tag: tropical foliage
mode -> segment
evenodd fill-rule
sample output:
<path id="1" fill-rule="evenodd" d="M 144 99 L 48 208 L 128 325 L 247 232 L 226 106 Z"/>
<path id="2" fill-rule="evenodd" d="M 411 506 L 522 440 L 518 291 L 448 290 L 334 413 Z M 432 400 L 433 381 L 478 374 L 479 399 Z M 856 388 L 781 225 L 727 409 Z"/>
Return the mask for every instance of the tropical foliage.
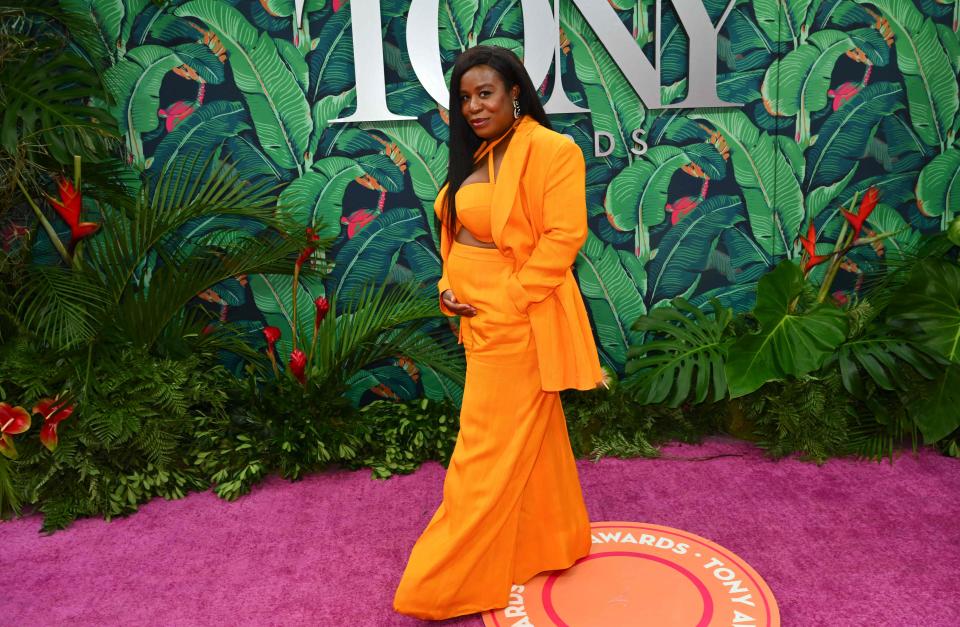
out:
<path id="1" fill-rule="evenodd" d="M 863 294 L 850 299 L 838 291 L 827 301 L 828 283 L 816 290 L 799 266 L 786 259 L 759 281 L 755 310 L 737 318 L 714 298 L 710 317 L 679 296 L 670 308 L 659 308 L 635 322 L 635 328 L 650 332 L 658 339 L 631 347 L 625 383 L 640 403 L 665 402 L 672 406 L 726 400 L 748 415 L 771 450 L 780 455 L 799 450 L 816 459 L 852 452 L 874 457 L 892 453 L 904 437 L 921 435 L 925 444 L 935 443 L 955 455 L 960 418 L 956 413 L 960 334 L 960 266 L 957 262 L 955 244 L 943 234 L 926 241 L 909 261 L 886 269 Z M 839 265 L 843 249 L 822 258 L 804 256 L 802 264 L 805 269 L 833 257 L 832 268 Z M 847 220 L 856 225 L 859 215 L 847 212 Z"/>
<path id="2" fill-rule="evenodd" d="M 172 498 L 213 483 L 222 497 L 233 498 L 270 471 L 293 479 L 325 465 L 371 466 L 379 477 L 410 470 L 423 459 L 449 456 L 463 371 L 453 322 L 437 314 L 434 287 L 441 271 L 431 205 L 447 173 L 448 114 L 418 84 L 405 46 L 407 1 L 380 2 L 388 106 L 413 121 L 341 124 L 355 103 L 352 8 L 341 0 L 307 0 L 300 16 L 293 1 L 177 0 L 43 0 L 0 7 L 0 245 L 0 427 L 0 512 L 27 504 L 41 509 L 51 530 L 85 514 L 121 515 L 157 494 Z M 736 0 L 719 34 L 718 95 L 739 107 L 713 110 L 647 109 L 573 3 L 560 2 L 559 70 L 570 100 L 591 112 L 552 117 L 554 128 L 573 137 L 586 154 L 590 233 L 574 267 L 607 368 L 622 373 L 631 358 L 629 384 L 569 400 L 572 439 L 578 453 L 653 455 L 658 437 L 692 438 L 718 426 L 705 401 L 723 399 L 737 419 L 753 425 L 774 453 L 801 450 L 818 459 L 850 447 L 876 456 L 912 432 L 959 454 L 955 435 L 957 272 L 954 254 L 922 244 L 923 234 L 960 228 L 959 4 L 922 0 Z M 524 52 L 521 3 L 444 0 L 438 18 L 443 71 L 466 47 L 485 42 Z M 686 96 L 687 37 L 669 2 L 657 29 L 653 1 L 608 3 L 649 59 L 659 58 L 663 103 L 677 103 Z M 611 154 L 594 158 L 594 132 L 612 134 Z M 714 23 L 727 11 L 727 0 L 703 0 Z M 870 189 L 876 202 L 867 213 L 855 207 Z M 847 409 L 829 404 L 840 393 L 854 399 Z"/>
<path id="3" fill-rule="evenodd" d="M 813 222 L 818 243 L 835 241 L 843 222 L 838 209 L 872 185 L 882 191 L 882 204 L 863 225 L 867 234 L 893 232 L 884 247 L 854 250 L 841 274 L 841 289 L 855 291 L 864 274 L 912 250 L 921 232 L 943 230 L 960 207 L 957 74 L 959 69 L 955 6 L 924 0 L 820 0 L 813 2 L 736 2 L 720 31 L 718 95 L 741 106 L 722 110 L 647 109 L 571 1 L 560 3 L 560 66 L 569 98 L 592 113 L 554 116 L 555 127 L 576 139 L 587 156 L 591 235 L 575 264 L 605 362 L 622 372 L 628 347 L 645 337 L 632 321 L 680 295 L 699 307 L 713 298 L 740 313 L 754 307 L 757 281 L 784 259 L 799 260 L 803 252 L 799 238 Z M 350 113 L 355 98 L 350 5 L 342 2 L 307 2 L 300 21 L 292 3 L 235 3 L 224 0 L 85 2 L 63 1 L 64 11 L 87 21 L 97 36 L 78 36 L 103 71 L 131 164 L 149 172 L 164 172 L 190 151 L 203 147 L 229 160 L 244 179 L 283 184 L 279 197 L 301 224 L 335 240 L 330 256 L 335 270 L 325 281 L 298 284 L 304 301 L 366 285 L 414 279 L 430 286 L 440 275 L 431 204 L 446 174 L 446 114 L 418 84 L 405 51 L 405 2 L 381 2 L 388 104 L 396 114 L 418 116 L 416 121 L 353 125 L 328 123 Z M 445 70 L 458 52 L 477 43 L 494 43 L 522 52 L 522 15 L 519 3 L 444 1 L 439 19 L 441 54 Z M 659 43 L 664 104 L 684 98 L 687 37 L 670 4 L 665 4 L 660 42 L 654 42 L 654 2 L 614 3 L 614 10 L 650 59 Z M 250 277 L 251 303 L 220 285 L 212 292 L 232 308 L 229 319 L 262 319 L 290 334 L 288 287 L 267 274 Z M 593 158 L 593 131 L 612 133 L 612 154 Z M 413 389 L 407 379 L 370 373 L 379 389 Z M 714 22 L 724 13 L 727 1 L 708 0 L 704 4 Z M 631 152 L 633 131 L 640 128 L 647 148 L 640 156 Z"/>

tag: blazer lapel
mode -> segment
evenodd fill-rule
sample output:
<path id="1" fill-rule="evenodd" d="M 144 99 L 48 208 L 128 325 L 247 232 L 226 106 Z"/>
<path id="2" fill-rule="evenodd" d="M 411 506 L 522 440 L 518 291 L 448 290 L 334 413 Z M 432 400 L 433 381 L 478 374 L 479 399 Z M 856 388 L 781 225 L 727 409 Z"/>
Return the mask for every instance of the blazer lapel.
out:
<path id="1" fill-rule="evenodd" d="M 502 251 L 501 238 L 502 232 L 513 207 L 521 176 L 525 166 L 530 147 L 530 133 L 540 124 L 532 118 L 525 116 L 507 147 L 496 178 L 491 209 L 491 229 L 493 240 Z"/>

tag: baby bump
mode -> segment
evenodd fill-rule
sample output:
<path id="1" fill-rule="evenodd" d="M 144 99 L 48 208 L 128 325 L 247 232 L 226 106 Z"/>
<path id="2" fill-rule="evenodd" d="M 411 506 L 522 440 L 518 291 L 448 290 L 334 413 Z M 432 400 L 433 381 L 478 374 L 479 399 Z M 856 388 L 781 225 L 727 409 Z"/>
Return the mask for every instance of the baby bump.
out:
<path id="1" fill-rule="evenodd" d="M 507 279 L 514 269 L 513 260 L 504 256 L 496 249 L 468 245 L 454 241 L 447 262 L 447 272 L 451 287 L 458 301 L 469 304 L 476 308 L 477 314 L 472 317 L 461 316 L 464 346 L 469 355 L 488 354 L 493 355 L 523 352 L 533 349 L 533 340 L 528 317 L 517 310 L 507 294 Z"/>

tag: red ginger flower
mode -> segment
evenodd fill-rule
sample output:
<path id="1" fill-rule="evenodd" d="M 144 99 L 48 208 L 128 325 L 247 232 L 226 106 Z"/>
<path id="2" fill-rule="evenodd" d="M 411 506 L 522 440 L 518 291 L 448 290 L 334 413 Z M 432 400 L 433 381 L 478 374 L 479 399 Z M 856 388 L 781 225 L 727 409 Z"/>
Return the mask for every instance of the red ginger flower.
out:
<path id="1" fill-rule="evenodd" d="M 272 365 L 275 377 L 279 377 L 279 371 L 275 355 L 275 348 L 276 342 L 281 338 L 281 332 L 279 328 L 272 326 L 267 326 L 263 328 L 263 333 L 267 342 L 267 353 Z"/>
<path id="2" fill-rule="evenodd" d="M 809 225 L 807 237 L 800 236 L 799 240 L 807 254 L 807 258 L 801 262 L 801 268 L 805 273 L 810 271 L 813 267 L 828 260 L 831 255 L 816 255 L 816 231 L 812 221 Z"/>
<path id="3" fill-rule="evenodd" d="M 330 306 L 328 301 L 325 297 L 321 296 L 314 300 L 316 306 L 315 325 L 315 329 L 318 328 L 328 312 Z"/>
<path id="4" fill-rule="evenodd" d="M 67 405 L 66 401 L 60 401 L 59 397 L 42 399 L 34 407 L 31 413 L 43 415 L 44 422 L 40 432 L 40 441 L 49 451 L 54 451 L 58 444 L 57 428 L 58 424 L 70 416 L 75 408 L 71 405 Z"/>
<path id="5" fill-rule="evenodd" d="M 0 403 L 0 453 L 9 458 L 14 459 L 18 456 L 11 436 L 26 432 L 30 428 L 31 420 L 30 414 L 23 408 L 18 406 L 12 406 L 6 403 Z"/>
<path id="6" fill-rule="evenodd" d="M 273 353 L 276 342 L 281 338 L 281 332 L 279 328 L 272 326 L 267 326 L 263 328 L 263 333 L 268 345 L 268 352 Z"/>
<path id="7" fill-rule="evenodd" d="M 295 349 L 291 352 L 289 364 L 291 373 L 296 377 L 301 384 L 306 384 L 305 370 L 307 361 L 306 355 L 301 349 Z"/>
<path id="8" fill-rule="evenodd" d="M 295 264 L 297 272 L 301 269 L 302 265 L 306 262 L 317 248 L 317 244 L 321 238 L 308 226 L 306 230 L 307 236 L 307 247 L 303 249 L 303 250 L 298 257 Z"/>
<path id="9" fill-rule="evenodd" d="M 843 215 L 854 228 L 853 242 L 858 239 L 864 223 L 877 205 L 879 193 L 875 186 L 871 186 L 864 195 L 859 206 L 857 214 L 854 214 L 846 210 L 842 210 Z"/>
<path id="10" fill-rule="evenodd" d="M 101 224 L 89 222 L 80 222 L 80 217 L 82 206 L 82 198 L 80 192 L 74 188 L 73 184 L 69 179 L 61 177 L 58 181 L 58 188 L 60 196 L 60 202 L 51 197 L 47 197 L 58 214 L 69 226 L 71 233 L 71 247 L 79 241 L 95 233 L 99 228 Z"/>

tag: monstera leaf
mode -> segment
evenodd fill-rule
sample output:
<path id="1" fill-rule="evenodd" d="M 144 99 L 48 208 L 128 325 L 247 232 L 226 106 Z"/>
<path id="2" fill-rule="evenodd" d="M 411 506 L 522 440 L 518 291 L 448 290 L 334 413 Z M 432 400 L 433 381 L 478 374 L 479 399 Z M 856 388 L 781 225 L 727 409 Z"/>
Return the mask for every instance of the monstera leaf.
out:
<path id="1" fill-rule="evenodd" d="M 810 190 L 815 187 L 834 183 L 849 173 L 850 164 L 857 161 L 863 156 L 866 146 L 881 120 L 903 107 L 904 92 L 900 85 L 887 82 L 878 82 L 869 85 L 827 118 L 817 134 L 815 143 L 807 152 L 806 188 Z"/>
<path id="2" fill-rule="evenodd" d="M 773 256 L 781 254 L 790 249 L 803 219 L 803 199 L 798 181 L 782 151 L 778 147 L 773 137 L 760 131 L 742 111 L 728 110 L 714 113 L 691 112 L 690 117 L 704 120 L 716 128 L 730 148 L 736 182 L 741 186 L 749 217 L 750 227 L 756 241 L 767 254 Z"/>
<path id="3" fill-rule="evenodd" d="M 960 363 L 960 269 L 955 262 L 933 258 L 920 262 L 912 271 L 908 282 L 899 290 L 889 308 L 892 323 L 914 328 L 921 343 L 945 358 L 955 363 Z"/>
<path id="4" fill-rule="evenodd" d="M 915 265 L 907 282 L 894 295 L 888 309 L 890 323 L 948 363 L 940 367 L 934 379 L 908 392 L 909 407 L 912 417 L 923 434 L 925 443 L 932 443 L 946 436 L 960 426 L 960 412 L 956 411 L 960 403 L 960 269 L 955 261 L 942 258 L 927 258 Z"/>
<path id="5" fill-rule="evenodd" d="M 641 260 L 629 252 L 617 250 L 611 246 L 605 244 L 591 232 L 577 256 L 576 267 L 579 284 L 598 334 L 601 348 L 617 369 L 625 363 L 627 350 L 630 345 L 640 340 L 640 336 L 630 328 L 634 321 L 646 312 L 642 296 L 645 278 Z"/>
<path id="6" fill-rule="evenodd" d="M 780 115 L 789 116 L 819 111 L 827 105 L 830 80 L 837 60 L 855 45 L 845 33 L 835 30 L 824 30 L 810 35 L 808 44 L 803 44 L 780 59 L 774 60 L 767 70 L 761 91 L 773 110 Z"/>
<path id="7" fill-rule="evenodd" d="M 627 365 L 627 375 L 638 374 L 627 378 L 626 386 L 633 390 L 641 404 L 667 403 L 670 407 L 677 407 L 693 395 L 692 402 L 702 403 L 713 388 L 713 402 L 726 397 L 727 387 L 724 365 L 729 341 L 725 336 L 725 331 L 732 319 L 732 311 L 715 300 L 711 301 L 715 317 L 710 318 L 683 298 L 677 298 L 672 301 L 673 306 L 655 309 L 634 324 L 634 329 L 652 334 L 655 340 L 630 348 L 629 355 L 633 358 Z"/>
<path id="8" fill-rule="evenodd" d="M 817 370 L 846 339 L 847 321 L 844 313 L 829 303 L 818 304 L 801 313 L 796 310 L 794 303 L 803 291 L 804 277 L 799 268 L 787 259 L 759 281 L 754 315 L 762 327 L 758 333 L 741 336 L 729 348 L 726 372 L 731 398 L 736 398 L 753 392 L 769 381 L 779 380 L 789 376 L 798 376 Z"/>
<path id="9" fill-rule="evenodd" d="M 960 214 L 960 149 L 952 148 L 938 155 L 922 169 L 917 184 L 917 206 L 923 214 L 931 217 L 944 216 L 948 219 Z"/>
<path id="10" fill-rule="evenodd" d="M 903 2 L 899 0 L 856 0 L 876 6 L 887 20 L 894 34 L 898 66 L 903 75 L 910 115 L 913 125 L 921 139 L 929 146 L 938 146 L 942 151 L 947 145 L 947 134 L 953 123 L 959 107 L 957 80 L 945 51 L 940 43 L 934 22 L 920 13 L 913 2 Z"/>
<path id="11" fill-rule="evenodd" d="M 582 83 L 590 110 L 594 127 L 612 133 L 614 137 L 613 156 L 634 159 L 629 150 L 633 145 L 632 132 L 643 125 L 646 110 L 637 94 L 573 3 L 560 3 L 560 17 L 561 25 L 570 41 L 577 79 Z"/>
<path id="12" fill-rule="evenodd" d="M 880 335 L 876 335 L 856 339 L 844 343 L 839 352 L 838 358 L 843 384 L 848 391 L 859 397 L 864 397 L 863 379 L 865 374 L 881 389 L 909 391 L 912 383 L 903 376 L 905 364 L 928 379 L 934 379 L 938 364 L 928 353 L 908 340 Z"/>
<path id="13" fill-rule="evenodd" d="M 292 52 L 265 33 L 258 33 L 237 9 L 215 0 L 192 0 L 174 10 L 179 17 L 195 17 L 206 23 L 214 32 L 227 50 L 236 85 L 246 100 L 259 140 L 265 151 L 280 167 L 296 170 L 299 176 L 305 169 L 304 159 L 313 124 L 303 87 L 305 65 L 291 64 Z"/>
<path id="14" fill-rule="evenodd" d="M 743 203 L 739 197 L 722 195 L 711 197 L 685 216 L 664 235 L 658 245 L 656 254 L 647 268 L 648 276 L 647 302 L 651 304 L 683 293 L 698 283 L 707 265 L 708 258 L 722 233 L 742 220 Z"/>
<path id="15" fill-rule="evenodd" d="M 360 293 L 366 284 L 381 284 L 393 265 L 402 246 L 406 243 L 426 233 L 423 227 L 423 214 L 418 210 L 406 208 L 395 208 L 378 216 L 343 246 L 336 255 L 336 264 L 327 282 L 329 290 L 338 295 L 338 304 L 345 305 L 351 303 L 353 298 Z"/>

